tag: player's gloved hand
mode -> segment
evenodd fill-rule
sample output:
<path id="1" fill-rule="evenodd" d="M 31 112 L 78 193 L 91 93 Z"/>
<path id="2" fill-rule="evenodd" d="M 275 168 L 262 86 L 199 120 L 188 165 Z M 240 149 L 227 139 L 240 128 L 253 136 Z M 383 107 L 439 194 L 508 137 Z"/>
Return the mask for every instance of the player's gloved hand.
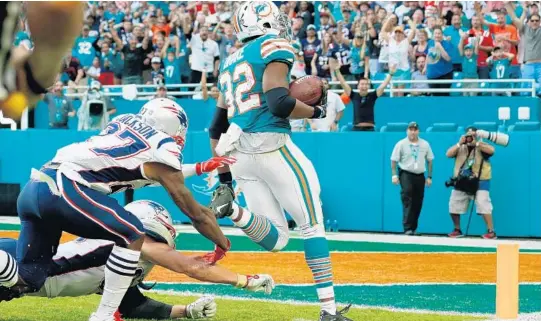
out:
<path id="1" fill-rule="evenodd" d="M 217 305 L 213 297 L 208 296 L 204 296 L 186 306 L 186 318 L 191 319 L 195 319 L 208 318 L 215 317 L 217 309 Z"/>
<path id="2" fill-rule="evenodd" d="M 215 250 L 200 257 L 198 258 L 209 264 L 213 265 L 217 262 L 222 259 L 226 256 L 226 252 L 230 250 L 231 246 L 231 242 L 228 238 L 228 245 L 226 249 L 223 249 L 216 245 L 215 246 Z"/>
<path id="3" fill-rule="evenodd" d="M 249 291 L 254 292 L 265 292 L 265 294 L 270 295 L 274 289 L 275 285 L 273 278 L 269 275 L 265 274 L 253 275 L 242 275 L 238 274 L 238 280 L 236 286 L 238 288 L 243 288 Z"/>
<path id="4" fill-rule="evenodd" d="M 236 161 L 236 159 L 232 157 L 213 157 L 207 161 L 196 163 L 196 175 L 200 175 L 204 173 L 208 173 L 213 171 L 218 168 L 228 165 L 234 164 Z"/>

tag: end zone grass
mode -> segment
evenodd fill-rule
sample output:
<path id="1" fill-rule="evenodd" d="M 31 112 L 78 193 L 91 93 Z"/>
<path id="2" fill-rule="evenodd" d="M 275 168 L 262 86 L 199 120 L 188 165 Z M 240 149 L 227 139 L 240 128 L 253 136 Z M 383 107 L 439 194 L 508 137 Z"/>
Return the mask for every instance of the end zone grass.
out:
<path id="1" fill-rule="evenodd" d="M 96 295 L 86 297 L 49 299 L 28 297 L 8 302 L 0 303 L 0 320 L 5 321 L 85 321 L 98 305 L 100 297 Z M 316 320 L 320 309 L 316 306 L 307 306 L 280 304 L 272 302 L 231 300 L 217 299 L 218 307 L 218 313 L 216 317 L 210 320 L 221 321 L 251 320 L 256 321 L 309 321 Z M 449 321 L 482 320 L 482 318 L 463 316 L 457 316 L 395 312 L 373 309 L 351 309 L 347 316 L 356 321 L 368 320 L 373 321 L 387 321 L 391 320 L 410 321 Z M 185 304 L 193 301 L 194 297 L 166 295 L 150 293 L 151 297 L 170 304 Z"/>

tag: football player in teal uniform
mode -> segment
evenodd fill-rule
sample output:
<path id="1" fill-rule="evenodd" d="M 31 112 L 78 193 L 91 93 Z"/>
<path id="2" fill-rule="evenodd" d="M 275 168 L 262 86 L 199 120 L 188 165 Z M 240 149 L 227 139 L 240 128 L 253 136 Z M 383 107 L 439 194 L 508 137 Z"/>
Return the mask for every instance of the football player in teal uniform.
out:
<path id="1" fill-rule="evenodd" d="M 224 60 L 221 65 L 218 83 L 220 95 L 217 101 L 217 110 L 209 131 L 213 154 L 234 156 L 238 161 L 230 167 L 218 169 L 221 184 L 214 193 L 211 207 L 218 218 L 227 217 L 253 241 L 268 251 L 279 251 L 287 245 L 289 239 L 288 226 L 284 211 L 293 217 L 300 229 L 304 242 L 306 262 L 312 272 L 321 307 L 320 320 L 350 320 L 342 315 L 347 309 L 337 312 L 335 300 L 331 262 L 324 227 L 320 196 L 320 186 L 316 172 L 311 162 L 293 142 L 291 138 L 290 119 L 323 118 L 326 113 L 326 92 L 322 87 L 322 100 L 315 106 L 310 106 L 290 96 L 289 91 L 290 72 L 296 55 L 290 41 L 290 30 L 288 18 L 270 1 L 243 2 L 231 19 L 237 38 L 245 45 Z M 243 208 L 234 202 L 234 195 L 230 185 L 234 178 L 244 194 L 248 208 Z"/>

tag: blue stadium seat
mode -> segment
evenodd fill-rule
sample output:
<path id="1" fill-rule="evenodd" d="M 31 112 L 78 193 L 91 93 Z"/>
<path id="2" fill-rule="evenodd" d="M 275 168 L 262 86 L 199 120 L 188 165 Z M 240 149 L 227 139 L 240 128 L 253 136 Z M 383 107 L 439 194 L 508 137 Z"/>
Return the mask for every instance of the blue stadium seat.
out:
<path id="1" fill-rule="evenodd" d="M 456 80 L 460 80 L 464 79 L 463 74 L 462 72 L 454 72 L 453 75 L 453 79 Z M 460 82 L 456 83 L 452 83 L 451 88 L 452 89 L 461 89 L 463 86 L 464 85 Z M 463 93 L 459 92 L 452 92 L 451 91 L 450 96 L 463 96 Z"/>
<path id="2" fill-rule="evenodd" d="M 526 121 L 522 122 L 518 122 L 513 125 L 509 126 L 508 132 L 516 131 L 537 131 L 541 130 L 541 123 L 537 121 Z"/>
<path id="3" fill-rule="evenodd" d="M 495 122 L 474 122 L 471 126 L 475 127 L 475 128 L 484 130 L 489 131 L 497 131 L 498 127 L 498 124 Z"/>
<path id="4" fill-rule="evenodd" d="M 405 132 L 408 126 L 408 123 L 389 123 L 386 125 L 381 127 L 380 131 L 383 132 Z"/>
<path id="5" fill-rule="evenodd" d="M 490 84 L 485 82 L 481 82 L 479 85 L 479 89 L 485 89 L 490 88 Z M 485 91 L 483 92 L 478 93 L 478 95 L 486 96 L 490 96 L 493 94 Z"/>
<path id="6" fill-rule="evenodd" d="M 453 79 L 458 80 L 464 79 L 463 74 L 462 72 L 454 72 L 453 75 Z"/>
<path id="7" fill-rule="evenodd" d="M 340 132 L 344 132 L 351 131 L 353 126 L 354 125 L 350 122 L 345 125 L 341 126 L 340 131 Z"/>
<path id="8" fill-rule="evenodd" d="M 433 125 L 427 128 L 427 132 L 456 132 L 458 127 L 459 126 L 455 123 L 434 123 Z"/>
<path id="9" fill-rule="evenodd" d="M 456 82 L 458 83 L 452 83 L 451 87 L 449 88 L 454 89 L 461 89 L 463 85 L 461 82 Z M 450 96 L 463 96 L 463 93 L 461 92 L 452 92 L 451 91 Z"/>

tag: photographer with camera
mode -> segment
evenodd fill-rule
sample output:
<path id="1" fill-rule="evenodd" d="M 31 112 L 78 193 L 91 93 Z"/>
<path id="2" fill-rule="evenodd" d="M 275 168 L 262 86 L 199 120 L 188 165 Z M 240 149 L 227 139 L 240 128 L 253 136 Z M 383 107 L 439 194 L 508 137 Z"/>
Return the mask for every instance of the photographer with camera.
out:
<path id="1" fill-rule="evenodd" d="M 460 216 L 467 212 L 471 200 L 475 201 L 476 210 L 478 214 L 482 216 L 487 226 L 488 232 L 481 237 L 488 239 L 495 239 L 496 235 L 493 224 L 492 213 L 493 208 L 489 194 L 489 190 L 491 177 L 491 164 L 489 159 L 494 155 L 495 148 L 491 145 L 481 141 L 481 138 L 487 138 L 492 141 L 506 146 L 508 139 L 507 135 L 499 133 L 489 133 L 470 126 L 466 131 L 466 134 L 461 137 L 458 143 L 450 147 L 446 152 L 446 156 L 450 158 L 455 158 L 455 163 L 453 177 L 445 183 L 446 187 L 454 187 L 451 193 L 449 204 L 449 210 L 454 226 L 454 231 L 447 236 L 457 238 L 464 236 L 460 227 Z"/>

